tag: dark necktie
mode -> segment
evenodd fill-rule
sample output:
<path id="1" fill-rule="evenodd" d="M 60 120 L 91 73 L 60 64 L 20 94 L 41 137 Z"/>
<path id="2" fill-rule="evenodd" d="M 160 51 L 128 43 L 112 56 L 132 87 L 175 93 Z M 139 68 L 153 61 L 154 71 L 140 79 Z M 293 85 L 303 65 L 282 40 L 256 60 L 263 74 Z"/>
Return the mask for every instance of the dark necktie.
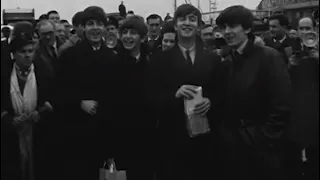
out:
<path id="1" fill-rule="evenodd" d="M 153 48 L 155 44 L 155 40 L 149 40 L 148 44 L 150 49 L 152 49 Z"/>
<path id="2" fill-rule="evenodd" d="M 58 57 L 57 54 L 55 47 L 51 46 L 51 52 L 54 58 L 56 59 Z"/>
<path id="3" fill-rule="evenodd" d="M 233 59 L 238 59 L 240 55 L 241 54 L 237 51 L 234 51 L 232 55 L 233 55 Z"/>
<path id="4" fill-rule="evenodd" d="M 193 64 L 192 59 L 190 55 L 190 50 L 186 50 L 185 53 L 186 53 L 186 57 L 187 63 L 191 64 L 192 66 Z"/>

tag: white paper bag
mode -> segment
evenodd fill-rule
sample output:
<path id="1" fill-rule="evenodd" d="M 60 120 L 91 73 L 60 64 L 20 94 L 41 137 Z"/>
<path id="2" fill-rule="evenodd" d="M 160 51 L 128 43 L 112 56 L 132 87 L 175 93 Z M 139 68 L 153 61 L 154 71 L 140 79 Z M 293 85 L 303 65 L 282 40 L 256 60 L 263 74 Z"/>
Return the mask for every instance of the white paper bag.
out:
<path id="1" fill-rule="evenodd" d="M 115 164 L 113 160 L 109 160 L 109 164 L 108 169 L 105 169 L 106 162 L 103 167 L 104 168 L 100 168 L 100 176 L 99 180 L 127 180 L 126 173 L 126 171 L 117 171 Z"/>
<path id="2" fill-rule="evenodd" d="M 202 116 L 194 114 L 194 109 L 196 105 L 200 103 L 203 99 L 202 92 L 202 87 L 197 87 L 196 89 L 197 93 L 194 98 L 195 99 L 190 100 L 186 100 L 184 101 L 186 117 L 187 117 L 187 126 L 189 134 L 190 137 L 194 137 L 202 134 L 206 134 L 210 132 L 210 129 L 207 116 Z"/>

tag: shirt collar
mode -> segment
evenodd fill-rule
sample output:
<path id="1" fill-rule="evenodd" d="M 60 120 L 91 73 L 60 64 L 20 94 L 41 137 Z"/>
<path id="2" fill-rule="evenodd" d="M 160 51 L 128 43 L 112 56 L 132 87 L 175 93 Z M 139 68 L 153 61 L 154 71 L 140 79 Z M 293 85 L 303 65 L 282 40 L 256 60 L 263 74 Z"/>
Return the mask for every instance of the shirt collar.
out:
<path id="1" fill-rule="evenodd" d="M 140 53 L 135 56 L 136 60 L 136 62 L 139 62 L 140 61 L 141 53 L 139 52 Z"/>
<path id="2" fill-rule="evenodd" d="M 283 38 L 284 39 L 282 39 L 278 42 L 283 43 L 287 37 L 286 34 Z"/>
<path id="3" fill-rule="evenodd" d="M 159 35 L 157 38 L 153 39 L 152 39 L 149 37 L 148 36 L 148 41 L 152 40 L 156 41 L 159 39 Z"/>
<path id="4" fill-rule="evenodd" d="M 287 36 L 286 35 L 280 40 L 279 41 L 281 44 L 286 40 Z M 276 39 L 274 39 L 274 42 L 276 42 Z"/>
<path id="5" fill-rule="evenodd" d="M 30 72 L 32 68 L 33 65 L 30 66 L 30 67 L 23 69 L 21 69 L 15 62 L 14 66 L 17 72 L 21 75 L 27 76 Z"/>
<path id="6" fill-rule="evenodd" d="M 92 46 L 93 50 L 96 51 L 100 50 L 101 46 L 101 43 L 98 47 Z"/>
<path id="7" fill-rule="evenodd" d="M 194 44 L 191 48 L 187 49 L 182 46 L 178 43 L 178 45 L 181 51 L 184 53 L 185 53 L 188 49 L 190 53 L 191 52 L 195 51 L 196 42 L 195 44 L 194 42 Z"/>
<path id="8" fill-rule="evenodd" d="M 57 41 L 54 41 L 53 47 L 56 49 L 57 49 Z"/>
<path id="9" fill-rule="evenodd" d="M 240 54 L 243 54 L 244 49 L 246 46 L 248 42 L 248 39 L 245 41 L 238 47 L 236 51 Z"/>

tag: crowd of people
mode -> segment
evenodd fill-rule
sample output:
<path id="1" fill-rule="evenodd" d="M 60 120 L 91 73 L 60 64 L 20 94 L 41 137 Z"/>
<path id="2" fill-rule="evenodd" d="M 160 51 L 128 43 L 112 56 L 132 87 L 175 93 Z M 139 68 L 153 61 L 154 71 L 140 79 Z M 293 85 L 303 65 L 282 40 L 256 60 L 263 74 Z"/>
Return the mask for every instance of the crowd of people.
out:
<path id="1" fill-rule="evenodd" d="M 133 12 L 121 14 L 124 18 L 108 17 L 102 7 L 91 6 L 75 14 L 72 19 L 72 26 L 67 20 L 61 20 L 58 11 L 51 11 L 41 16 L 35 26 L 27 21 L 15 22 L 12 31 L 4 31 L 1 43 L 1 180 L 98 180 L 100 168 L 108 168 L 107 162 L 112 159 L 116 165 L 116 170 L 126 170 L 127 180 L 238 180 L 319 180 L 319 55 L 317 21 L 312 17 L 302 17 L 296 31 L 290 31 L 288 18 L 282 14 L 275 14 L 268 18 L 269 30 L 263 37 L 255 34 L 253 25 L 254 17 L 250 10 L 240 5 L 227 7 L 217 18 L 215 25 L 203 23 L 200 11 L 189 3 L 177 7 L 173 17 L 153 14 L 145 19 Z M 194 133 L 190 121 L 206 122 L 210 125 L 205 131 Z M 190 116 L 185 103 L 198 98 Z M 202 98 L 198 99 L 199 86 L 202 90 Z"/>

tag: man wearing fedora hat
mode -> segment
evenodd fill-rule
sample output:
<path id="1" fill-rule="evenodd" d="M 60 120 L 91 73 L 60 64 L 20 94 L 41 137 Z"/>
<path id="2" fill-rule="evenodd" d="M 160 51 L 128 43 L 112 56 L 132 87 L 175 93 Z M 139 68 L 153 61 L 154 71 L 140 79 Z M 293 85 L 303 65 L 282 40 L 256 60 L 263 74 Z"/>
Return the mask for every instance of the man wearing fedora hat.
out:
<path id="1" fill-rule="evenodd" d="M 41 136 L 38 130 L 42 128 L 43 122 L 41 118 L 44 112 L 52 110 L 50 103 L 50 81 L 46 78 L 38 65 L 33 62 L 35 50 L 34 42 L 32 37 L 33 33 L 33 28 L 31 23 L 27 22 L 19 22 L 15 24 L 13 35 L 10 44 L 10 50 L 13 55 L 13 61 L 4 66 L 1 78 L 1 179 L 7 180 L 12 179 L 20 180 L 24 179 L 33 180 L 36 175 L 37 168 L 36 164 L 40 162 L 36 160 L 42 157 L 36 153 L 39 147 L 35 142 L 39 142 Z"/>

